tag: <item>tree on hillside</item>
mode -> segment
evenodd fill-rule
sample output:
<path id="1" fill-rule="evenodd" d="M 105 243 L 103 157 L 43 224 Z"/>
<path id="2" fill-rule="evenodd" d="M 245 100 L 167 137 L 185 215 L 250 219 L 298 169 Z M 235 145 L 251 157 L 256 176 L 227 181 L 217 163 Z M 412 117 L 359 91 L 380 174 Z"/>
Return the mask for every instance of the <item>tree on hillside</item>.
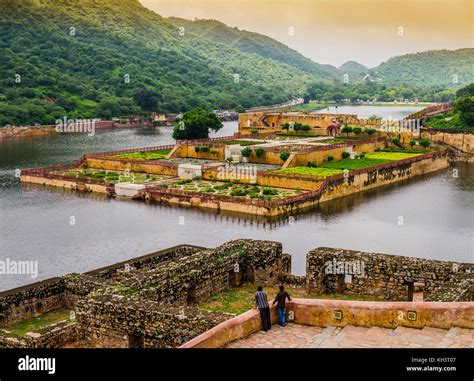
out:
<path id="1" fill-rule="evenodd" d="M 175 126 L 173 133 L 173 138 L 176 140 L 203 139 L 208 138 L 210 130 L 217 132 L 219 130 L 223 127 L 222 123 L 213 112 L 205 110 L 201 108 L 196 108 L 187 112 L 186 112 L 178 125 Z"/>
<path id="2" fill-rule="evenodd" d="M 136 104 L 141 107 L 144 111 L 153 112 L 159 111 L 158 110 L 161 99 L 161 96 L 156 91 L 144 88 L 139 89 L 134 92 L 133 97 Z"/>
<path id="3" fill-rule="evenodd" d="M 474 97 L 464 97 L 457 100 L 455 103 L 454 111 L 459 112 L 459 119 L 464 126 L 469 127 L 474 127 Z"/>
<path id="4" fill-rule="evenodd" d="M 465 97 L 474 96 L 474 83 L 472 83 L 460 89 L 456 92 L 456 97 L 458 98 Z"/>

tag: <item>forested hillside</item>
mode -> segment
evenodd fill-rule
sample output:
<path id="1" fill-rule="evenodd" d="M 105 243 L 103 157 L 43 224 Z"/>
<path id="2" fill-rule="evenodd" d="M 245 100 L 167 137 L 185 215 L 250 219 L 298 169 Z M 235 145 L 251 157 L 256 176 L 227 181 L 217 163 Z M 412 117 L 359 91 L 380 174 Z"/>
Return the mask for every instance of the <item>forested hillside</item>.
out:
<path id="1" fill-rule="evenodd" d="M 141 5 L 137 0 L 0 0 L 0 125 L 13 124 L 53 123 L 57 119 L 66 116 L 73 118 L 107 117 L 155 111 L 162 113 L 176 113 L 199 107 L 210 109 L 227 109 L 285 102 L 293 97 L 321 93 L 324 99 L 367 98 L 396 99 L 404 96 L 410 98 L 423 96 L 424 100 L 450 99 L 456 89 L 474 80 L 473 49 L 462 49 L 455 51 L 435 51 L 396 57 L 369 71 L 375 86 L 362 79 L 366 67 L 352 61 L 339 68 L 318 64 L 286 46 L 266 36 L 233 28 L 214 20 L 189 21 L 175 18 L 165 18 Z M 343 84 L 343 75 L 347 70 L 352 74 L 349 85 Z"/>
<path id="2" fill-rule="evenodd" d="M 216 20 L 199 20 L 193 21 L 172 17 L 168 19 L 178 28 L 183 26 L 186 31 L 199 35 L 218 43 L 222 43 L 247 53 L 254 53 L 265 58 L 269 58 L 294 67 L 310 74 L 324 78 L 328 78 L 332 76 L 339 75 L 337 68 L 329 65 L 321 65 L 316 63 L 305 57 L 296 51 L 277 41 L 264 35 L 235 28 L 230 27 Z"/>
<path id="3" fill-rule="evenodd" d="M 49 123 L 66 115 L 70 117 L 107 117 L 146 111 L 179 112 L 199 106 L 212 109 L 221 108 L 228 109 L 240 105 L 244 107 L 281 102 L 302 93 L 310 80 L 325 78 L 285 63 L 253 53 L 248 53 L 224 43 L 217 43 L 189 32 L 181 34 L 179 28 L 163 17 L 145 8 L 136 0 L 0 0 L 0 54 L 3 58 L 0 70 L 0 124 Z"/>
<path id="4" fill-rule="evenodd" d="M 377 67 L 370 70 L 371 75 L 380 79 L 386 85 L 431 86 L 439 86 L 453 88 L 459 88 L 468 84 L 474 81 L 474 49 L 470 48 L 453 50 L 439 50 L 422 52 L 414 54 L 410 54 L 394 57 L 383 63 Z"/>

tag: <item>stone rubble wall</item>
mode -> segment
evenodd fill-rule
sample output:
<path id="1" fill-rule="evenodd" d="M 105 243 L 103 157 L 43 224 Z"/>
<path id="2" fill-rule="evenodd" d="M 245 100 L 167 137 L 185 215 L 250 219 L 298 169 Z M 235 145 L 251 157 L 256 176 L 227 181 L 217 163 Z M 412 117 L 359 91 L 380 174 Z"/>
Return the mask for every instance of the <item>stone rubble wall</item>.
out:
<path id="1" fill-rule="evenodd" d="M 442 286 L 427 298 L 427 301 L 454 302 L 463 302 L 474 301 L 474 272 L 470 273 L 459 273 L 455 274 L 451 280 Z"/>
<path id="2" fill-rule="evenodd" d="M 54 278 L 38 282 L 22 287 L 0 293 L 0 328 L 22 320 L 28 319 L 59 308 L 64 306 L 64 284 L 62 278 Z"/>
<path id="3" fill-rule="evenodd" d="M 408 283 L 419 283 L 418 288 L 423 291 L 425 298 L 432 294 L 459 273 L 474 272 L 474 264 L 433 260 L 417 258 L 330 248 L 318 248 L 307 253 L 307 287 L 310 292 L 327 293 L 332 293 L 336 292 L 351 295 L 369 295 L 390 300 L 408 300 Z M 346 275 L 352 275 L 351 284 L 340 280 Z M 363 275 L 357 275 L 353 272 L 357 272 Z"/>
<path id="4" fill-rule="evenodd" d="M 122 339 L 121 345 L 127 345 L 126 335 L 143 336 L 145 347 L 166 348 L 178 346 L 226 320 L 228 316 L 221 314 L 203 312 L 195 308 L 184 307 L 180 308 L 172 306 L 162 306 L 158 302 L 148 301 L 137 298 L 128 298 L 114 299 L 111 295 L 81 301 L 78 306 L 78 335 L 83 340 L 88 340 L 93 342 L 98 339 L 102 341 L 106 335 L 111 339 L 111 335 Z"/>

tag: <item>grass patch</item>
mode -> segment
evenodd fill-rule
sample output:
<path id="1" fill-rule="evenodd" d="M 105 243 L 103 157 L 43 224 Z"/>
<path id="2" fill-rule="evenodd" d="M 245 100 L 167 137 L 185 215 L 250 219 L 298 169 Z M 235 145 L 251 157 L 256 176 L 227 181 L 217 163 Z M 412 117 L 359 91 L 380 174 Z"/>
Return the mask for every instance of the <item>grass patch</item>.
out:
<path id="1" fill-rule="evenodd" d="M 256 285 L 249 283 L 244 283 L 241 287 L 235 288 L 213 296 L 208 300 L 198 305 L 201 310 L 208 311 L 232 314 L 237 315 L 246 312 L 254 307 L 254 299 L 257 289 Z M 304 290 L 287 287 L 284 289 L 289 293 L 291 297 L 298 298 L 325 299 L 348 300 L 380 301 L 383 299 L 367 296 L 355 295 L 321 294 L 309 294 Z M 270 304 L 273 300 L 278 292 L 278 287 L 265 287 L 264 290 L 267 293 Z"/>
<path id="2" fill-rule="evenodd" d="M 29 332 L 42 333 L 46 332 L 48 327 L 54 324 L 64 321 L 73 322 L 70 318 L 70 309 L 62 308 L 57 310 L 49 312 L 37 317 L 21 321 L 3 329 L 10 332 L 5 334 L 5 336 L 16 337 L 22 337 Z M 0 330 L 0 335 L 4 335 L 3 334 Z"/>
<path id="3" fill-rule="evenodd" d="M 293 167 L 275 171 L 272 171 L 276 173 L 291 174 L 304 176 L 317 177 L 326 177 L 338 174 L 343 173 L 343 170 L 339 169 L 328 168 L 316 167 L 309 167 L 300 166 L 296 167 Z"/>
<path id="4" fill-rule="evenodd" d="M 382 151 L 378 152 L 374 152 L 366 154 L 365 157 L 368 159 L 383 160 L 396 161 L 419 156 L 422 154 L 420 153 L 415 153 L 401 152 L 403 151 L 397 152 L 389 152 Z"/>
<path id="5" fill-rule="evenodd" d="M 324 163 L 319 165 L 319 167 L 330 169 L 349 170 L 356 170 L 365 168 L 379 165 L 388 163 L 393 160 L 381 159 L 371 159 L 364 157 L 365 158 L 354 159 L 350 159 L 350 158 L 337 161 Z"/>
<path id="6" fill-rule="evenodd" d="M 155 160 L 164 159 L 171 151 L 171 149 L 161 149 L 163 150 L 149 151 L 140 151 L 131 153 L 121 154 L 105 157 L 105 159 L 124 159 L 136 161 L 140 161 Z"/>

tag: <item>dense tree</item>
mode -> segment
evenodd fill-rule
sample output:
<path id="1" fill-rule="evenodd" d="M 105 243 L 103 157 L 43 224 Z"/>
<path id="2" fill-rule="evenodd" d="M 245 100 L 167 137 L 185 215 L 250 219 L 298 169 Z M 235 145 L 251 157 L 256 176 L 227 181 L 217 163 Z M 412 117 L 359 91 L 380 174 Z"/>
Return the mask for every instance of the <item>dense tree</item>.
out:
<path id="1" fill-rule="evenodd" d="M 184 114 L 180 122 L 175 127 L 173 131 L 173 138 L 177 140 L 200 139 L 208 138 L 210 130 L 217 131 L 222 128 L 223 124 L 222 123 L 213 112 L 201 108 L 197 108 L 185 113 Z"/>
<path id="2" fill-rule="evenodd" d="M 459 117 L 460 121 L 464 126 L 469 127 L 474 127 L 474 97 L 463 97 L 459 99 L 455 102 L 454 112 L 459 112 Z"/>
<path id="3" fill-rule="evenodd" d="M 144 110 L 150 112 L 154 112 L 158 111 L 161 99 L 159 93 L 153 90 L 148 89 L 144 88 L 140 88 L 134 93 L 133 98 L 136 104 Z"/>

